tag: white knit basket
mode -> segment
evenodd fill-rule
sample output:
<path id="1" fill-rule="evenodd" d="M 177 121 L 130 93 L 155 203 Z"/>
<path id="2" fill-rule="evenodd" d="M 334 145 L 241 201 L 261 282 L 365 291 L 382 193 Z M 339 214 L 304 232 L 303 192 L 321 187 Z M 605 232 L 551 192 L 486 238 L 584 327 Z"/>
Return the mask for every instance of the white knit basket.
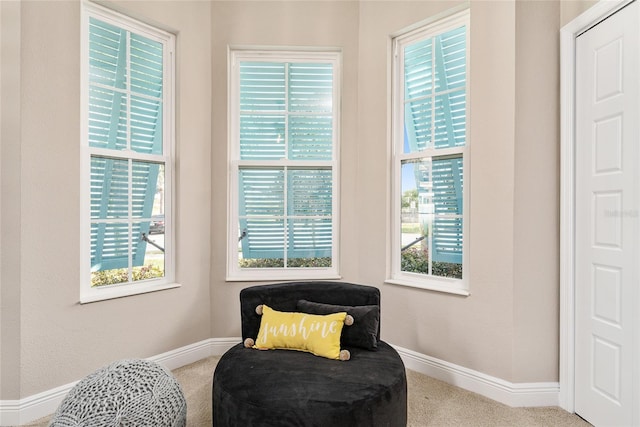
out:
<path id="1" fill-rule="evenodd" d="M 146 360 L 133 359 L 119 361 L 100 369 L 89 375 L 73 387 L 58 408 L 49 427 L 68 427 L 72 426 L 111 427 L 129 426 L 182 427 L 186 425 L 187 405 L 180 385 L 170 372 L 157 363 Z"/>

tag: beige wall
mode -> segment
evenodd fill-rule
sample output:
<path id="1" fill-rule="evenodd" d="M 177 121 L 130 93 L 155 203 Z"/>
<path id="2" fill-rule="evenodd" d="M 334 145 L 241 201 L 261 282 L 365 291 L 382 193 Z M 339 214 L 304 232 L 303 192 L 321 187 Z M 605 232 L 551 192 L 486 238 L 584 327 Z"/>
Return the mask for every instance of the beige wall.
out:
<path id="1" fill-rule="evenodd" d="M 211 187 L 210 154 L 211 113 L 210 6 L 208 2 L 124 2 L 114 5 L 177 33 L 178 114 L 177 121 L 177 278 L 182 288 L 79 306 L 79 231 L 80 27 L 80 3 L 76 1 L 37 2 L 25 1 L 18 5 L 20 37 L 16 39 L 19 49 L 20 90 L 7 100 L 3 89 L 3 111 L 8 104 L 18 105 L 17 117 L 6 123 L 3 115 L 2 165 L 3 183 L 16 185 L 2 190 L 2 286 L 3 304 L 11 304 L 7 315 L 3 307 L 2 329 L 2 400 L 24 397 L 77 380 L 98 367 L 119 358 L 152 356 L 211 337 L 209 283 Z M 12 330 L 12 323 L 5 323 L 6 316 L 19 318 L 17 338 L 4 332 Z M 13 127 L 17 120 L 20 130 L 10 141 L 4 138 L 6 128 Z"/>
<path id="2" fill-rule="evenodd" d="M 75 2 L 0 2 L 2 121 L 1 131 L 0 266 L 0 400 L 23 398 L 73 381 L 107 362 L 124 357 L 147 357 L 212 337 L 240 336 L 238 293 L 247 283 L 225 283 L 227 212 L 227 45 L 331 46 L 343 48 L 343 74 L 341 154 L 341 270 L 344 280 L 375 285 L 382 291 L 382 336 L 393 344 L 513 382 L 558 381 L 558 211 L 559 205 L 558 28 L 592 3 L 505 1 L 471 1 L 469 157 L 470 173 L 470 296 L 464 297 L 386 284 L 389 240 L 389 176 L 388 109 L 389 35 L 463 3 L 451 1 L 128 1 L 106 3 L 178 34 L 177 203 L 177 276 L 182 288 L 86 305 L 78 305 L 79 269 L 79 88 L 80 4 Z"/>
<path id="3" fill-rule="evenodd" d="M 345 68 L 342 148 L 341 227 L 341 267 L 343 279 L 378 286 L 383 294 L 382 338 L 400 346 L 514 382 L 558 381 L 558 299 L 559 121 L 558 113 L 559 31 L 562 12 L 565 19 L 583 7 L 568 8 L 558 2 L 516 1 L 471 1 L 471 64 L 470 127 L 471 219 L 469 278 L 472 296 L 464 297 L 385 284 L 388 263 L 389 185 L 389 171 L 388 116 L 389 35 L 463 3 L 447 1 L 377 1 L 347 2 L 213 2 L 212 17 L 214 75 L 225 76 L 225 81 L 214 82 L 213 168 L 223 170 L 226 154 L 226 44 L 275 44 L 343 47 Z M 213 249 L 212 278 L 213 336 L 239 336 L 238 292 L 247 283 L 224 283 L 226 221 L 226 205 L 214 205 L 212 223 Z M 213 183 L 213 200 L 225 200 L 226 181 Z"/>
<path id="4" fill-rule="evenodd" d="M 19 397 L 19 378 L 20 334 L 20 270 L 16 267 L 19 262 L 21 249 L 20 230 L 16 225 L 20 223 L 20 145 L 15 143 L 20 139 L 20 29 L 21 25 L 19 4 L 14 2 L 0 2 L 0 83 L 2 96 L 0 98 L 0 180 L 1 187 L 0 200 L 0 377 L 0 397 L 5 400 Z"/>
<path id="5" fill-rule="evenodd" d="M 544 378 L 555 381 L 558 377 L 559 349 L 559 300 L 559 125 L 559 3 L 518 1 L 516 18 L 516 105 L 514 239 L 514 340 L 513 353 L 514 379 L 520 382 L 529 382 Z"/>
<path id="6" fill-rule="evenodd" d="M 560 23 L 562 27 L 579 15 L 598 2 L 598 0 L 561 0 L 560 3 Z"/>
<path id="7" fill-rule="evenodd" d="M 357 134 L 358 114 L 358 2 L 344 1 L 275 1 L 214 1 L 212 5 L 212 36 L 213 94 L 212 168 L 214 172 L 212 192 L 212 242 L 211 279 L 212 330 L 214 337 L 240 336 L 239 292 L 247 283 L 225 283 L 227 212 L 226 200 L 227 188 L 226 176 L 227 142 L 227 45 L 314 46 L 341 47 L 343 56 L 341 159 L 342 163 L 341 212 L 342 239 L 340 249 L 343 255 L 341 269 L 345 280 L 357 281 L 357 254 L 361 246 L 358 234 L 359 211 L 356 196 L 359 138 Z"/>
<path id="8" fill-rule="evenodd" d="M 345 68 L 342 148 L 341 229 L 341 262 L 343 279 L 378 286 L 383 294 L 382 334 L 384 339 L 397 345 L 508 380 L 523 376 L 514 370 L 516 324 L 515 317 L 515 235 L 516 35 L 516 4 L 512 2 L 471 2 L 471 114 L 470 118 L 471 210 L 471 267 L 469 273 L 472 296 L 464 297 L 384 284 L 388 266 L 389 180 L 389 153 L 387 117 L 390 34 L 455 7 L 461 3 L 449 2 L 390 1 L 386 2 L 360 2 L 356 10 L 349 2 L 283 3 L 214 2 L 212 8 L 214 39 L 213 53 L 214 75 L 225 72 L 226 44 L 277 44 L 326 45 L 343 47 Z M 237 296 L 244 284 L 224 283 L 224 260 L 223 256 L 212 264 L 213 336 L 239 335 Z M 226 82 L 214 83 L 214 160 L 222 169 L 226 151 Z M 557 380 L 554 348 L 556 337 L 554 332 L 541 341 L 547 351 L 543 357 L 530 360 L 536 381 Z M 226 206 L 214 207 L 213 232 L 214 252 L 224 254 L 226 226 L 214 218 L 226 216 Z M 279 17 L 297 15 L 303 26 L 294 40 L 287 35 L 297 31 L 289 21 L 267 26 L 261 24 L 263 16 L 269 12 Z M 535 305 L 520 323 L 536 328 L 540 307 Z M 332 26 L 332 31 L 318 31 L 335 22 L 334 7 L 341 7 L 339 15 L 347 24 Z M 214 199 L 224 199 L 226 182 L 213 183 Z M 552 208 L 558 204 L 555 193 L 543 199 Z M 547 287 L 557 286 L 552 272 L 548 281 Z M 303 21 L 312 16 L 316 21 L 315 27 Z M 554 272 L 558 265 L 551 264 L 547 269 Z M 356 109 L 351 105 L 355 95 Z M 548 55 L 557 55 L 557 48 Z M 551 253 L 556 242 L 551 242 Z"/>
<path id="9" fill-rule="evenodd" d="M 388 254 L 383 243 L 388 241 L 385 231 L 389 222 L 387 193 L 379 190 L 388 187 L 389 177 L 379 172 L 388 169 L 388 152 L 386 124 L 387 41 L 390 34 L 456 5 L 450 2 L 363 2 L 361 8 L 361 51 L 360 118 L 361 143 L 359 147 L 359 206 L 369 207 L 361 222 L 360 281 L 380 286 L 383 294 L 382 334 L 384 339 L 400 346 L 505 379 L 511 379 L 513 257 L 513 205 L 514 167 L 513 163 L 514 101 L 515 10 L 512 2 L 472 2 L 471 7 L 470 76 L 471 80 L 469 137 L 470 157 L 464 167 L 470 167 L 470 264 L 469 279 L 472 296 L 464 297 L 384 284 Z"/>

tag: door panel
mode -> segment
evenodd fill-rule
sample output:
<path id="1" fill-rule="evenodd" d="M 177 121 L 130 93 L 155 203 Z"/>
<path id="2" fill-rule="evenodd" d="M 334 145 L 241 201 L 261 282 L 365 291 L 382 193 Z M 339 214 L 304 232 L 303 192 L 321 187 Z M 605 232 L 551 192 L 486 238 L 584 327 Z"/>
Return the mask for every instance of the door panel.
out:
<path id="1" fill-rule="evenodd" d="M 638 170 L 640 165 L 638 154 L 638 40 L 638 5 L 636 1 L 576 38 L 576 247 L 575 274 L 576 280 L 575 411 L 596 426 L 631 426 L 634 422 L 634 407 L 637 403 L 638 372 L 634 372 L 634 347 L 639 328 L 634 321 L 637 309 L 639 226 Z"/>

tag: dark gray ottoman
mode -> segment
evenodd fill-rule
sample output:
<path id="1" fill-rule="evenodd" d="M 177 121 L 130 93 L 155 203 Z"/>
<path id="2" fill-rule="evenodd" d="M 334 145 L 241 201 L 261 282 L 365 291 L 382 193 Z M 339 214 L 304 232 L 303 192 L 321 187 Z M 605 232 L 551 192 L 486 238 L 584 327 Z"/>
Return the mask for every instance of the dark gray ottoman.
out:
<path id="1" fill-rule="evenodd" d="M 293 350 L 256 350 L 237 344 L 222 356 L 215 370 L 213 380 L 213 426 L 218 427 L 284 427 L 288 426 L 347 427 L 401 427 L 407 424 L 407 385 L 404 364 L 395 349 L 379 339 L 379 327 L 377 333 L 377 347 L 373 350 L 346 346 L 352 357 L 347 361 L 332 360 Z M 298 282 L 258 286 L 244 289 L 240 295 L 241 302 L 243 339 L 256 337 L 261 319 L 255 312 L 257 304 L 266 304 L 280 311 L 296 311 L 297 304 L 301 299 L 327 304 L 356 306 L 379 305 L 380 299 L 379 290 L 375 287 L 333 282 Z"/>

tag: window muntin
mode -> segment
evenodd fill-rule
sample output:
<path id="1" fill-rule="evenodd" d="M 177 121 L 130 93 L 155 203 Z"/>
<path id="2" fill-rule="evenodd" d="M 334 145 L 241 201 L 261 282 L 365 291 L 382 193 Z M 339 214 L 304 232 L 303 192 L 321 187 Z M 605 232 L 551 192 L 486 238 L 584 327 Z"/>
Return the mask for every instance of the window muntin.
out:
<path id="1" fill-rule="evenodd" d="M 250 51 L 238 50 L 232 52 L 230 60 L 232 65 L 230 106 L 232 127 L 230 134 L 230 218 L 235 227 L 229 232 L 228 280 L 252 280 L 286 278 L 337 278 L 337 166 L 339 78 L 339 52 L 318 52 Z"/>
<path id="2" fill-rule="evenodd" d="M 83 235 L 82 266 L 81 301 L 87 302 L 166 288 L 173 282 L 173 266 L 171 220 L 173 141 L 172 137 L 173 85 L 173 56 L 174 36 L 96 5 L 83 4 L 83 129 L 82 133 L 83 155 Z"/>
<path id="3" fill-rule="evenodd" d="M 394 45 L 393 124 L 394 156 L 393 165 L 395 180 L 393 195 L 394 217 L 392 232 L 392 266 L 390 282 L 459 293 L 465 293 L 468 287 L 464 272 L 468 256 L 466 243 L 468 186 L 464 185 L 468 168 L 467 109 L 468 82 L 467 77 L 468 12 L 466 11 L 394 38 Z"/>

